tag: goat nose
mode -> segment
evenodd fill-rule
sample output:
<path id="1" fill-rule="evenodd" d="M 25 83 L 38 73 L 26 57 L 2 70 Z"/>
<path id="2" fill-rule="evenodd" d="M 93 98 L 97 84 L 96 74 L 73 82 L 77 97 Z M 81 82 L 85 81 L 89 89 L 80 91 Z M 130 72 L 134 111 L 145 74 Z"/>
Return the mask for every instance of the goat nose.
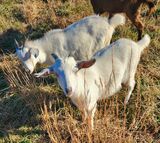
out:
<path id="1" fill-rule="evenodd" d="M 27 72 L 31 71 L 29 69 L 24 66 L 25 71 Z"/>
<path id="2" fill-rule="evenodd" d="M 71 86 L 70 88 L 66 88 L 65 91 L 66 89 L 66 94 L 69 95 L 71 94 L 72 90 Z"/>

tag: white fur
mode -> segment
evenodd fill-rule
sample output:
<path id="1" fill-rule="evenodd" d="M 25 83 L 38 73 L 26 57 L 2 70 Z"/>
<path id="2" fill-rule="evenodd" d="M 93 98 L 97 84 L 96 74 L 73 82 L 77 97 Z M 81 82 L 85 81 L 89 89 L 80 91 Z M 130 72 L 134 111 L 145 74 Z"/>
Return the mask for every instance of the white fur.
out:
<path id="1" fill-rule="evenodd" d="M 33 64 L 26 64 L 27 62 L 23 60 L 22 55 L 26 55 L 26 52 L 22 54 L 18 49 L 17 54 L 19 58 L 30 71 L 32 73 L 37 63 L 53 64 L 55 62 L 54 61 L 51 56 L 51 53 L 55 53 L 60 57 L 64 58 L 68 56 L 69 55 L 73 56 L 76 60 L 84 59 L 88 59 L 90 57 L 98 50 L 107 45 L 109 45 L 114 29 L 117 26 L 125 23 L 125 17 L 118 14 L 109 20 L 107 19 L 109 18 L 101 17 L 96 15 L 87 17 L 79 21 L 74 23 L 67 27 L 68 28 L 62 29 L 52 30 L 48 32 L 41 38 L 37 40 L 31 41 L 26 41 L 24 47 L 24 51 L 28 51 L 30 48 L 34 48 L 39 50 L 39 56 L 36 58 L 37 60 L 30 58 L 27 60 L 31 61 L 27 63 L 35 63 Z"/>
<path id="2" fill-rule="evenodd" d="M 125 99 L 125 104 L 127 103 L 134 88 L 135 84 L 135 73 L 140 59 L 141 51 L 149 45 L 150 41 L 150 37 L 146 34 L 143 39 L 138 42 L 137 43 L 131 40 L 127 39 L 120 39 L 113 43 L 109 46 L 96 52 L 96 54 L 92 58 L 96 58 L 96 63 L 90 67 L 86 69 L 82 69 L 75 73 L 76 62 L 73 57 L 69 57 L 64 60 L 60 59 L 56 60 L 55 64 L 48 69 L 59 75 L 58 78 L 59 83 L 65 94 L 66 94 L 66 89 L 71 89 L 72 92 L 69 92 L 68 96 L 70 97 L 74 104 L 78 107 L 80 111 L 83 111 L 84 119 L 88 118 L 93 129 L 93 119 L 96 108 L 97 102 L 98 100 L 112 96 L 122 88 L 122 84 L 128 85 L 128 93 Z M 37 77 L 43 76 L 44 71 L 36 74 Z M 59 70 L 61 73 L 60 75 Z"/>

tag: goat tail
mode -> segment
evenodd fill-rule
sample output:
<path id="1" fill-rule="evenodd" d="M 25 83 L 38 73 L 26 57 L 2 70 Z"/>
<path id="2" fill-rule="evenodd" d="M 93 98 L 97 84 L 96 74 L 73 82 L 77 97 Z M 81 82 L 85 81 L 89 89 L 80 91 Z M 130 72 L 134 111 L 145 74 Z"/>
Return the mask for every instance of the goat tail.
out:
<path id="1" fill-rule="evenodd" d="M 150 36 L 147 34 L 145 34 L 145 35 L 142 39 L 138 41 L 138 45 L 139 45 L 142 51 L 144 50 L 142 49 L 145 49 L 150 43 Z"/>
<path id="2" fill-rule="evenodd" d="M 125 24 L 125 17 L 123 15 L 119 14 L 115 14 L 114 16 L 109 19 L 109 21 L 110 25 L 112 25 L 115 29 L 118 25 L 122 25 Z"/>

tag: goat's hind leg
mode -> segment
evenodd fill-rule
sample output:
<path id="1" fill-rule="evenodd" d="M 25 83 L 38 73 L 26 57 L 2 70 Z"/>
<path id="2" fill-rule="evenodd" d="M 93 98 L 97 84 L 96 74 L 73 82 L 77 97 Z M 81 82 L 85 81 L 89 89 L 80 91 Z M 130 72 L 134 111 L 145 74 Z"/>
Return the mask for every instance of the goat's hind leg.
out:
<path id="1" fill-rule="evenodd" d="M 126 97 L 125 96 L 125 100 L 124 103 L 127 104 L 129 100 L 133 90 L 135 86 L 135 82 L 134 78 L 130 78 L 129 82 L 128 83 L 128 93 Z"/>

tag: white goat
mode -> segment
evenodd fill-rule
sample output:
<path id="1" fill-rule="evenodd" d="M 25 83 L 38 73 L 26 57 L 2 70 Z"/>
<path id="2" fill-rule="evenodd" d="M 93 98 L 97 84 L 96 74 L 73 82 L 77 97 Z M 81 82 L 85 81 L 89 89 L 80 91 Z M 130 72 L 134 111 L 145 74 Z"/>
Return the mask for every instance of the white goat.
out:
<path id="1" fill-rule="evenodd" d="M 134 88 L 135 84 L 135 73 L 140 59 L 141 51 L 149 45 L 150 41 L 150 37 L 147 35 L 145 35 L 144 38 L 137 42 L 137 43 L 131 40 L 127 39 L 120 39 L 113 43 L 109 46 L 105 48 L 98 51 L 90 60 L 86 61 L 76 62 L 73 57 L 69 57 L 64 60 L 59 58 L 54 53 L 53 56 L 55 60 L 55 64 L 49 68 L 47 68 L 40 72 L 35 74 L 35 76 L 39 77 L 54 73 L 57 77 L 59 84 L 63 90 L 66 95 L 70 97 L 73 102 L 79 109 L 82 113 L 83 111 L 84 119 L 88 118 L 88 123 L 93 129 L 93 119 L 96 108 L 97 102 L 99 100 L 113 95 L 121 89 L 123 83 L 124 84 L 128 85 L 128 94 L 125 99 L 125 104 L 127 103 Z"/>
<path id="2" fill-rule="evenodd" d="M 91 57 L 93 53 L 109 44 L 113 34 L 114 30 L 117 26 L 125 23 L 125 19 L 124 16 L 119 15 L 115 15 L 114 17 L 109 20 L 107 18 L 94 15 L 95 16 L 90 16 L 83 19 L 77 22 L 76 22 L 64 29 L 62 29 L 52 30 L 46 33 L 42 38 L 32 41 L 26 41 L 24 45 L 25 46 L 19 46 L 18 42 L 17 45 L 17 49 L 16 51 L 17 55 L 24 65 L 26 69 L 30 71 L 30 73 L 32 73 L 37 63 L 44 63 L 50 65 L 54 63 L 54 61 L 52 57 L 51 58 L 51 53 L 56 53 L 59 57 L 63 58 L 68 56 L 69 55 L 73 56 L 76 60 L 83 59 L 88 59 L 88 57 Z"/>

